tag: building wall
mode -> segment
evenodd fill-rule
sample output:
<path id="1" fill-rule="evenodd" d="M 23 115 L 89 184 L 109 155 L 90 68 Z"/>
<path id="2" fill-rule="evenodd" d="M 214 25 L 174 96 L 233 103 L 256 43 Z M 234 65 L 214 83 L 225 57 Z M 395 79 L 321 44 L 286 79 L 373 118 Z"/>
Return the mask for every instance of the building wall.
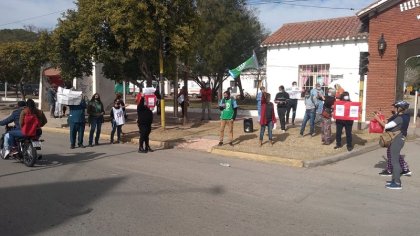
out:
<path id="1" fill-rule="evenodd" d="M 390 106 L 400 94 L 397 94 L 397 71 L 398 53 L 397 46 L 403 43 L 420 38 L 420 22 L 417 18 L 420 13 L 420 6 L 409 10 L 405 10 L 401 11 L 400 4 L 396 4 L 393 8 L 381 13 L 377 16 L 370 19 L 369 26 L 369 37 L 370 59 L 367 83 L 367 112 L 370 118 L 373 111 L 383 110 L 387 111 L 392 107 Z M 382 33 L 387 43 L 387 47 L 385 53 L 381 59 L 378 50 L 378 41 Z M 403 3 L 408 1 L 400 1 Z M 404 58 L 399 59 L 404 61 Z"/>
<path id="2" fill-rule="evenodd" d="M 368 47 L 367 40 L 361 40 L 357 41 L 347 41 L 316 44 L 308 44 L 288 46 L 269 47 L 267 53 L 267 91 L 272 94 L 273 99 L 278 91 L 278 87 L 282 85 L 289 88 L 294 80 L 298 83 L 299 88 L 303 86 L 299 81 L 299 73 L 298 69 L 300 65 L 330 64 L 330 75 L 342 76 L 347 88 L 343 86 L 346 90 L 354 91 L 351 100 L 355 101 L 359 101 L 359 74 L 359 57 L 361 51 L 368 51 Z M 305 108 L 301 99 L 298 106 L 297 118 L 303 118 Z"/>
<path id="3" fill-rule="evenodd" d="M 243 87 L 244 92 L 249 93 L 252 97 L 256 97 L 257 92 L 257 88 L 255 86 L 255 81 L 259 79 L 261 82 L 262 80 L 262 85 L 265 86 L 265 74 L 263 71 L 258 77 L 258 73 L 255 69 L 255 71 L 250 71 L 241 73 L 240 77 L 241 81 L 242 89 Z M 226 91 L 230 86 L 232 90 L 237 92 L 234 94 L 239 94 L 239 87 L 235 88 L 231 87 L 231 81 L 235 81 L 234 80 L 230 75 L 223 83 L 223 91 Z"/>

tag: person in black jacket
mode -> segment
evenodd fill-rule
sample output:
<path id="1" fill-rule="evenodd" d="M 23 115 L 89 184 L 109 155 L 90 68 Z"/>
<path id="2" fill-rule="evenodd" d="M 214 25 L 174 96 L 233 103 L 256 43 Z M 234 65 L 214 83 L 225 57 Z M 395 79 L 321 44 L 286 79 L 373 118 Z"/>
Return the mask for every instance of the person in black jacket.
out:
<path id="1" fill-rule="evenodd" d="M 282 84 L 279 88 L 279 93 L 277 93 L 274 101 L 277 105 L 277 110 L 281 128 L 282 132 L 285 133 L 286 131 L 286 116 L 288 104 L 290 98 L 288 93 L 284 91 L 286 90 Z"/>
<path id="2" fill-rule="evenodd" d="M 153 121 L 153 114 L 151 110 L 146 106 L 145 105 L 145 101 L 144 97 L 142 97 L 137 107 L 137 116 L 138 114 L 137 122 L 139 129 L 140 135 L 139 148 L 138 152 L 141 153 L 153 152 L 154 151 L 150 148 L 149 141 L 149 136 L 151 132 L 151 125 Z"/>

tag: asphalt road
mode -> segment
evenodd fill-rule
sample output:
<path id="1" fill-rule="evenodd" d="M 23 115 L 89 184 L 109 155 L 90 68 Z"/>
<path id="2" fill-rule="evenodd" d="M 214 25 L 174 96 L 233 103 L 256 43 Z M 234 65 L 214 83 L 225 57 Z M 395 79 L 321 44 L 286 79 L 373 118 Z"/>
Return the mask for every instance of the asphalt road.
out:
<path id="1" fill-rule="evenodd" d="M 417 235 L 420 230 L 419 218 L 420 206 L 420 178 L 416 171 L 420 163 L 418 159 L 419 140 L 406 144 L 405 153 L 414 173 L 412 177 L 403 177 L 403 190 L 388 190 L 383 187 L 386 179 L 377 174 L 384 165 L 382 156 L 386 150 L 381 149 L 331 165 L 312 169 L 294 168 L 217 156 L 185 149 L 157 150 L 153 153 L 139 154 L 133 144 L 103 145 L 91 148 L 69 150 L 67 136 L 59 134 L 44 134 L 46 141 L 42 149 L 43 159 L 37 167 L 29 168 L 12 160 L 0 160 L 0 235 L 401 235 Z M 229 163 L 231 167 L 224 167 L 219 163 Z"/>

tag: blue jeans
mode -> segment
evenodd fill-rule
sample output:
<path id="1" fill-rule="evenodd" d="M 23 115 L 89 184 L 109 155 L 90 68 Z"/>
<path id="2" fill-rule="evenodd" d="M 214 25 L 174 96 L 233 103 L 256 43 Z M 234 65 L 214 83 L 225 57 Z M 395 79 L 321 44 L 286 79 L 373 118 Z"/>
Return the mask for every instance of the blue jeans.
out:
<path id="1" fill-rule="evenodd" d="M 17 138 L 21 138 L 25 137 L 21 131 L 20 129 L 15 129 L 8 132 L 9 135 L 8 146 L 11 147 L 15 146 L 15 139 Z"/>
<path id="2" fill-rule="evenodd" d="M 272 135 L 273 123 L 272 121 L 268 121 L 267 125 L 261 125 L 260 136 L 260 140 L 263 140 L 263 138 L 265 131 L 266 126 L 268 131 L 269 140 L 272 140 Z"/>
<path id="3" fill-rule="evenodd" d="M 101 130 L 101 129 L 103 118 L 102 116 L 99 117 L 93 117 L 92 116 L 90 125 L 91 125 L 89 137 L 89 145 L 93 144 L 93 137 L 96 129 L 95 143 L 98 143 L 99 141 Z"/>
<path id="4" fill-rule="evenodd" d="M 122 125 L 117 125 L 115 121 L 113 119 L 111 125 L 112 123 L 111 139 L 110 141 L 113 142 L 114 140 L 114 136 L 116 130 L 117 132 L 117 141 L 119 142 L 121 141 Z"/>
<path id="5" fill-rule="evenodd" d="M 303 121 L 301 126 L 300 135 L 303 135 L 308 119 L 310 122 L 310 134 L 312 135 L 314 133 L 314 129 L 315 113 L 315 109 L 306 109 Z"/>
<path id="6" fill-rule="evenodd" d="M 77 143 L 79 146 L 83 145 L 83 140 L 85 127 L 85 123 L 77 122 L 71 122 L 69 123 L 70 129 L 70 142 L 72 147 L 74 147 L 76 143 L 76 139 L 76 135 L 78 135 L 78 143 Z"/>

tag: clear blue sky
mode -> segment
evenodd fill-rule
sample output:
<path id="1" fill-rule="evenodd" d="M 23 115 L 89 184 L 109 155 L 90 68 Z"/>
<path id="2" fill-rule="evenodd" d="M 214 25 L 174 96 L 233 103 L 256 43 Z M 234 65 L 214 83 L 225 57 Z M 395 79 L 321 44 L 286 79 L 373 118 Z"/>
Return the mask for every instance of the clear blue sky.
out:
<path id="1" fill-rule="evenodd" d="M 330 18 L 355 15 L 357 11 L 367 6 L 376 0 L 281 0 L 247 0 L 250 6 L 257 9 L 260 20 L 268 31 L 273 32 L 279 28 L 285 23 L 313 20 Z M 33 25 L 37 27 L 50 29 L 54 28 L 61 13 L 67 9 L 75 7 L 74 0 L 0 0 L 0 29 L 9 28 L 23 28 L 24 25 Z M 328 9 L 330 8 L 349 8 L 347 9 Z M 272 2 L 284 2 L 281 4 Z M 308 5 L 306 6 L 296 6 L 298 5 Z M 347 10 L 351 8 L 356 10 Z"/>

